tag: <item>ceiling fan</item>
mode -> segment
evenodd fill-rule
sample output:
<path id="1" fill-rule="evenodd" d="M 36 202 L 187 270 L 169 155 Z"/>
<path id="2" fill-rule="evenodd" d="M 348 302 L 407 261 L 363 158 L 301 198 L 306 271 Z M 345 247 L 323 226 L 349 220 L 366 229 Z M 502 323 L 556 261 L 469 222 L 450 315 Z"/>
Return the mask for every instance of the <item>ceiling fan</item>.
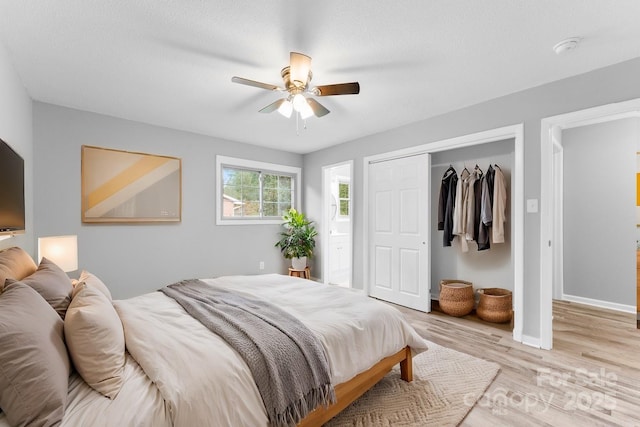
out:
<path id="1" fill-rule="evenodd" d="M 280 72 L 284 82 L 284 88 L 274 85 L 234 76 L 232 82 L 274 91 L 287 92 L 287 96 L 274 102 L 259 110 L 262 114 L 277 111 L 288 119 L 295 110 L 303 120 L 312 116 L 321 117 L 331 112 L 309 95 L 316 96 L 327 96 L 353 94 L 358 94 L 360 90 L 359 82 L 344 83 L 310 87 L 310 82 L 312 78 L 311 65 L 311 57 L 295 52 L 290 52 L 290 65 L 283 68 Z"/>

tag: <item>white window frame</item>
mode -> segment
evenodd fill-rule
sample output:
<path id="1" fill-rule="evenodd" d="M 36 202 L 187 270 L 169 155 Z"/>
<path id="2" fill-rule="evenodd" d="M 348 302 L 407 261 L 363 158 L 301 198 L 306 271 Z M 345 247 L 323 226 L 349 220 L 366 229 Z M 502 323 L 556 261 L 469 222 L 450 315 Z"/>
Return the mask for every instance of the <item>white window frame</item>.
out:
<path id="1" fill-rule="evenodd" d="M 256 218 L 258 217 L 229 219 L 223 217 L 223 205 L 224 183 L 222 173 L 223 167 L 231 167 L 241 169 L 249 169 L 263 172 L 280 173 L 292 175 L 292 179 L 294 196 L 292 199 L 292 207 L 299 210 L 301 205 L 301 168 L 297 167 L 283 165 L 250 160 L 219 155 L 216 158 L 216 225 L 245 225 L 268 224 L 282 224 L 282 218 Z"/>

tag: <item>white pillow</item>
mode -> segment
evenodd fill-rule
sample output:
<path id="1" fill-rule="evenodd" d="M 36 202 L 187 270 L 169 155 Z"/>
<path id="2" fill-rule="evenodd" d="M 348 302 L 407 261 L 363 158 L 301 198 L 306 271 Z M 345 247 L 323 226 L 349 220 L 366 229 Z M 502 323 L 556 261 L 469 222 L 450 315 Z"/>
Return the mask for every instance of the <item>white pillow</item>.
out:
<path id="1" fill-rule="evenodd" d="M 74 288 L 72 295 L 72 299 L 79 290 L 79 285 L 82 283 L 86 283 L 91 287 L 98 290 L 108 297 L 109 300 L 112 301 L 112 296 L 107 286 L 96 276 L 90 273 L 85 270 L 83 270 L 77 282 L 73 282 Z"/>
<path id="2" fill-rule="evenodd" d="M 116 397 L 123 383 L 123 379 L 125 360 L 125 343 L 123 327 L 120 319 L 111 302 L 103 292 L 93 287 L 81 282 L 74 288 L 74 296 L 68 308 L 64 322 L 64 330 L 67 347 L 75 368 L 88 385 L 97 391 L 111 399 Z"/>

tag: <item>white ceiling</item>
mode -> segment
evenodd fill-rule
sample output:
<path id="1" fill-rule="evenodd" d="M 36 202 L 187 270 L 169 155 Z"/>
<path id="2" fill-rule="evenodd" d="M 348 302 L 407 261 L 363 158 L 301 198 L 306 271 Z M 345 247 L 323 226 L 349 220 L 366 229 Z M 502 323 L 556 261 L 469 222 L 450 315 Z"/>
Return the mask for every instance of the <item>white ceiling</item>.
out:
<path id="1" fill-rule="evenodd" d="M 0 36 L 30 96 L 36 100 L 202 134 L 301 153 L 306 153 L 549 82 L 640 56 L 640 0 L 313 0 L 221 0 L 213 1 L 181 0 L 0 0 Z M 361 94 L 318 98 L 332 113 L 322 118 L 311 117 L 297 136 L 295 118 L 286 119 L 276 113 L 262 114 L 257 111 L 283 94 L 231 83 L 233 75 L 281 86 L 280 69 L 288 64 L 290 50 L 311 55 L 314 85 L 359 81 Z M 583 37 L 580 47 L 558 57 L 551 49 L 559 40 L 573 36 Z"/>

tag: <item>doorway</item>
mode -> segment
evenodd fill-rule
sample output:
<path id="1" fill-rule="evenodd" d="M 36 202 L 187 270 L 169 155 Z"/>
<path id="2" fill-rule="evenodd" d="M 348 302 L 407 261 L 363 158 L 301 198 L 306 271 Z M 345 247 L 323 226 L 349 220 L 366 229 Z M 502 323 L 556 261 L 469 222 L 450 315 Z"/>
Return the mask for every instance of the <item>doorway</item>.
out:
<path id="1" fill-rule="evenodd" d="M 327 243 L 323 245 L 323 275 L 324 283 L 350 288 L 352 284 L 352 244 L 353 226 L 352 197 L 353 162 L 350 161 L 323 167 L 323 201 L 324 207 L 323 212 L 323 236 L 322 241 Z"/>
<path id="2" fill-rule="evenodd" d="M 541 188 L 540 279 L 540 347 L 551 350 L 553 343 L 552 318 L 552 299 L 563 294 L 563 277 L 565 245 L 563 241 L 564 229 L 562 219 L 565 209 L 562 192 L 564 178 L 563 165 L 566 159 L 562 143 L 563 131 L 632 117 L 640 117 L 640 99 L 608 105 L 543 119 L 541 126 Z M 609 308 L 625 309 L 625 307 L 613 306 Z"/>

